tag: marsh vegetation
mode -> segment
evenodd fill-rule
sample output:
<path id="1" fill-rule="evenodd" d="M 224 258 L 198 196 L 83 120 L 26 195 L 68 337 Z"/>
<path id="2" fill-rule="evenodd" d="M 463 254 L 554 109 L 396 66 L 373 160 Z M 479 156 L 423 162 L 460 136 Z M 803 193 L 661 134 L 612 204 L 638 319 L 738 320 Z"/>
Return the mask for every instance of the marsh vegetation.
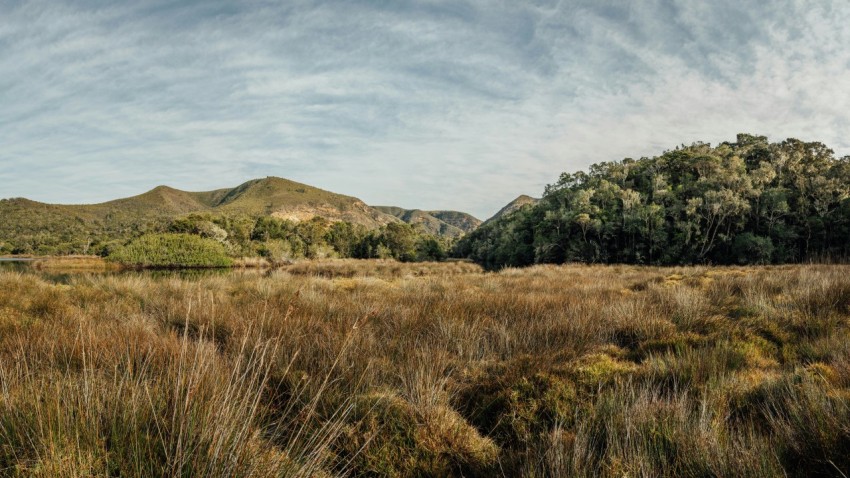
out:
<path id="1" fill-rule="evenodd" d="M 772 266 L 747 268 L 594 266 L 539 266 L 488 273 L 469 263 L 408 263 L 351 260 L 302 263 L 260 275 L 249 271 L 188 279 L 124 275 L 77 275 L 60 285 L 31 272 L 0 272 L 0 475 L 9 476 L 664 476 L 841 476 L 850 472 L 850 273 L 845 266 Z"/>

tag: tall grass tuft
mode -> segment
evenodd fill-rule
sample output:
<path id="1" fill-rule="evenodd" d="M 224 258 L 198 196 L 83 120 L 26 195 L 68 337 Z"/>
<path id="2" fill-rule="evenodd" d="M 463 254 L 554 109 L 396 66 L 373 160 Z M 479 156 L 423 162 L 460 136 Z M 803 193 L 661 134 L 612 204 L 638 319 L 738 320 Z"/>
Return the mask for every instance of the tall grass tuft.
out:
<path id="1" fill-rule="evenodd" d="M 672 268 L 568 265 L 486 272 L 468 264 L 402 264 L 390 261 L 326 261 L 212 276 L 78 275 L 59 283 L 37 273 L 0 272 L 0 476 L 261 477 L 317 476 L 466 477 L 655 476 L 850 476 L 850 267 L 821 265 L 735 268 L 687 267 Z"/>

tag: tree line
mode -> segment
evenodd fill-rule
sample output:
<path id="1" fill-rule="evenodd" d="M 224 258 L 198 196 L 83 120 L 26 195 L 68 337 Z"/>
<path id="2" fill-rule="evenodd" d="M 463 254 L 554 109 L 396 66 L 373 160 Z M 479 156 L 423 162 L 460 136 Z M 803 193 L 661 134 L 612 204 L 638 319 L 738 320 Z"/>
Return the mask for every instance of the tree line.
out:
<path id="1" fill-rule="evenodd" d="M 491 267 L 570 262 L 674 265 L 683 264 L 753 264 L 788 263 L 814 260 L 843 260 L 850 256 L 850 156 L 838 158 L 825 144 L 791 139 L 772 144 L 763 136 L 739 134 L 735 142 L 724 142 L 714 147 L 702 142 L 669 150 L 658 156 L 593 164 L 587 172 L 563 173 L 556 182 L 546 187 L 541 201 L 483 226 L 460 240 L 453 253 Z"/>
<path id="2" fill-rule="evenodd" d="M 221 243 L 232 257 L 244 257 L 259 256 L 274 261 L 294 259 L 341 258 L 370 258 L 393 259 L 405 262 L 443 260 L 450 248 L 448 240 L 428 234 L 417 227 L 404 223 L 389 223 L 377 229 L 370 229 L 362 225 L 345 222 L 332 222 L 318 216 L 306 221 L 294 221 L 268 216 L 253 218 L 242 216 L 217 216 L 202 214 L 194 214 L 172 220 L 165 232 L 197 235 Z"/>
<path id="3" fill-rule="evenodd" d="M 0 254 L 27 254 L 46 255 L 93 254 L 106 257 L 127 253 L 128 245 L 133 250 L 143 244 L 186 244 L 186 235 L 200 237 L 219 244 L 228 257 L 263 257 L 273 261 L 335 257 L 344 258 L 390 258 L 402 261 L 425 261 L 445 259 L 451 246 L 450 240 L 428 234 L 420 228 L 406 223 L 390 223 L 375 229 L 347 222 L 331 222 L 321 217 L 305 221 L 293 221 L 269 216 L 253 217 L 245 215 L 219 215 L 200 213 L 174 218 L 162 218 L 139 221 L 134 220 L 89 223 L 72 218 L 61 218 L 35 233 L 10 234 L 0 240 Z M 163 237 L 163 235 L 179 235 L 183 238 Z M 26 231 L 27 227 L 12 229 Z"/>

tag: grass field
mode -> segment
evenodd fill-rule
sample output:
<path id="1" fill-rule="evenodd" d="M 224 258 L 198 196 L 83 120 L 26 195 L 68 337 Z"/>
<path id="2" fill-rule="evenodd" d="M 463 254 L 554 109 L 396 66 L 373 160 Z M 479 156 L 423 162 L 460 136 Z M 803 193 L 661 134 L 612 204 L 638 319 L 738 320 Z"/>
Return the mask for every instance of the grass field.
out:
<path id="1" fill-rule="evenodd" d="M 412 264 L 352 261 L 302 263 L 271 272 L 241 271 L 189 280 L 138 275 L 80 275 L 58 285 L 28 273 L 0 272 L 0 476 L 125 477 L 180 476 L 552 476 L 850 476 L 850 267 L 817 265 L 747 268 L 646 268 L 622 266 L 542 266 L 485 273 L 468 263 Z"/>

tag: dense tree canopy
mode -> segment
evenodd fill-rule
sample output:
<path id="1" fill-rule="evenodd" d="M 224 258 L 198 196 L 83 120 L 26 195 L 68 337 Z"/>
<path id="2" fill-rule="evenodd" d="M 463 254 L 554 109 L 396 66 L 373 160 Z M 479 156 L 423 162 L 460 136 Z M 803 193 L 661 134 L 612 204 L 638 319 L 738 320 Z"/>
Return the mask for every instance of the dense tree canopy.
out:
<path id="1" fill-rule="evenodd" d="M 655 264 L 734 263 L 781 263 L 814 260 L 844 260 L 850 253 L 850 157 L 836 158 L 833 151 L 821 143 L 789 139 L 779 143 L 769 143 L 766 137 L 740 134 L 735 142 L 725 142 L 714 147 L 704 143 L 679 147 L 654 157 L 593 164 L 587 172 L 563 173 L 557 182 L 546 187 L 542 201 L 475 230 L 456 245 L 455 253 L 492 267 L 571 262 Z"/>

